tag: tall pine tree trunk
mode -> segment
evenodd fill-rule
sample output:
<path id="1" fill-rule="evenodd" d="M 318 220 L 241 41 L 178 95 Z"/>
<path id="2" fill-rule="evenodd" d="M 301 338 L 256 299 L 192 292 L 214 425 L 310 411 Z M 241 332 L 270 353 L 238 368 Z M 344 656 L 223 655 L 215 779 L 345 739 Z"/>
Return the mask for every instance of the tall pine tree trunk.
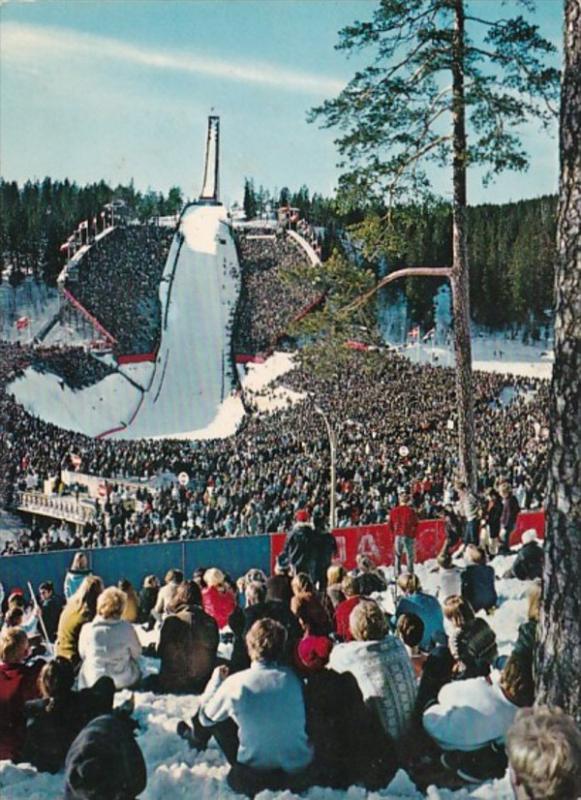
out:
<path id="1" fill-rule="evenodd" d="M 579 408 L 581 381 L 581 263 L 580 252 L 581 230 L 581 0 L 566 0 L 565 23 L 565 66 L 562 84 L 560 130 L 560 154 L 561 164 L 559 212 L 557 236 L 558 262 L 556 271 L 555 360 L 553 371 L 551 406 L 552 447 L 549 470 L 547 517 L 548 521 L 539 644 L 537 655 L 537 702 L 560 705 L 581 723 L 581 422 Z"/>
<path id="2" fill-rule="evenodd" d="M 451 282 L 453 305 L 455 354 L 456 360 L 456 385 L 458 416 L 459 464 L 461 477 L 476 490 L 476 462 L 474 440 L 474 420 L 470 328 L 469 279 L 466 240 L 465 215 L 467 202 L 466 181 L 466 140 L 464 94 L 464 17 L 463 0 L 455 0 L 455 23 L 453 39 L 453 60 L 452 64 L 453 88 L 453 258 Z"/>

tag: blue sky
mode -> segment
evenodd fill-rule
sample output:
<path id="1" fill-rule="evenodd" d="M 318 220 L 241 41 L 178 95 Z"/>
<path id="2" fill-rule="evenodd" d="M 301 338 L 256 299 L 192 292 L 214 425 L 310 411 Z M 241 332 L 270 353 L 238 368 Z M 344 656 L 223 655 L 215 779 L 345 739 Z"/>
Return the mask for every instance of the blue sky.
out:
<path id="1" fill-rule="evenodd" d="M 271 188 L 307 184 L 312 191 L 332 194 L 338 177 L 334 133 L 306 123 L 306 110 L 339 92 L 359 63 L 334 50 L 338 30 L 355 19 L 369 18 L 377 0 L 66 0 L 0 0 L 0 160 L 2 177 L 21 181 L 48 175 L 84 182 L 103 179 L 114 184 L 134 178 L 137 188 L 166 190 L 173 185 L 181 186 L 186 195 L 195 196 L 200 189 L 206 118 L 212 107 L 222 118 L 222 193 L 227 202 L 240 198 L 245 175 Z M 523 138 L 531 156 L 531 169 L 523 175 L 508 173 L 486 190 L 475 175 L 470 176 L 469 202 L 499 202 L 557 191 L 557 139 L 526 125 Z M 537 19 L 545 36 L 560 45 L 562 0 L 537 0 Z M 471 0 L 480 14 L 497 15 L 517 12 L 514 0 Z M 434 175 L 435 187 L 445 193 L 449 186 L 445 174 Z"/>

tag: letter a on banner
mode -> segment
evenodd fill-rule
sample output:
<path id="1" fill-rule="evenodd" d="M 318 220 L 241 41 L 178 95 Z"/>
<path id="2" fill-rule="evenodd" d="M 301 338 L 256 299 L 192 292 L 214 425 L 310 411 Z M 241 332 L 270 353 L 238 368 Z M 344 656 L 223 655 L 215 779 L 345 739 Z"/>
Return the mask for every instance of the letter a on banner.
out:
<path id="1" fill-rule="evenodd" d="M 366 555 L 371 557 L 378 563 L 381 559 L 381 552 L 377 543 L 375 537 L 372 533 L 367 533 L 362 535 L 359 541 L 357 549 L 358 554 Z"/>

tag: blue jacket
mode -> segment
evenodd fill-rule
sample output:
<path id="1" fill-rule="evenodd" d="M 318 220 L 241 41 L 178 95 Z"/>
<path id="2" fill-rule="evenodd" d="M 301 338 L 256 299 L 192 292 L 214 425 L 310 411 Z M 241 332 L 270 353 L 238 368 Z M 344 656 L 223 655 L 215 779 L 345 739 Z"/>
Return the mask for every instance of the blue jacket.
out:
<path id="1" fill-rule="evenodd" d="M 484 564 L 472 564 L 467 566 L 462 575 L 462 597 L 471 604 L 475 612 L 477 612 L 482 609 L 488 610 L 497 604 L 497 594 L 495 586 L 495 574 L 494 570 L 491 566 Z"/>
<path id="2" fill-rule="evenodd" d="M 403 614 L 415 614 L 421 619 L 424 625 L 424 633 L 420 645 L 421 650 L 428 652 L 440 641 L 445 641 L 444 622 L 442 609 L 439 601 L 433 596 L 420 591 L 401 598 L 396 609 L 396 620 Z"/>

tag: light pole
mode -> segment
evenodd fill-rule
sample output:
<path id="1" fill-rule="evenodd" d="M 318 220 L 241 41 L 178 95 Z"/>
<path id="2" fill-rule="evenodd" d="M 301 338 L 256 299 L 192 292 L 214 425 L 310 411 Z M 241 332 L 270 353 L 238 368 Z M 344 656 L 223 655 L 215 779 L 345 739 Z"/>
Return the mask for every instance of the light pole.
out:
<path id="1" fill-rule="evenodd" d="M 336 526 L 336 465 L 337 443 L 337 436 L 336 432 L 331 425 L 327 416 L 319 406 L 315 406 L 314 409 L 323 419 L 328 435 L 330 450 L 330 506 L 329 521 L 331 532 Z"/>

